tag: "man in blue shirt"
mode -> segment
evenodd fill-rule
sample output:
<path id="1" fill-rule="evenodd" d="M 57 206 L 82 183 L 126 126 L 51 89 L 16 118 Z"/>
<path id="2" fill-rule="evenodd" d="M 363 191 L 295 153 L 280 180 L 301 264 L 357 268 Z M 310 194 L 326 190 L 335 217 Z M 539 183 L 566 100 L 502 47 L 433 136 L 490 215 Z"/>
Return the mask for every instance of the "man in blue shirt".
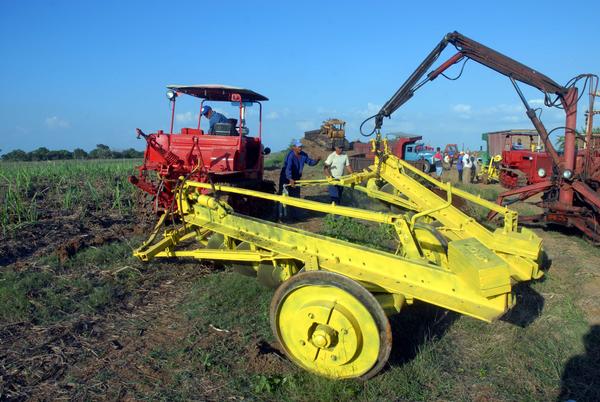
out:
<path id="1" fill-rule="evenodd" d="M 513 150 L 524 150 L 525 148 L 522 143 L 522 140 L 519 138 L 516 143 L 513 143 Z"/>
<path id="2" fill-rule="evenodd" d="M 287 188 L 288 196 L 300 198 L 300 188 L 295 186 L 295 181 L 301 179 L 304 165 L 314 166 L 318 164 L 321 158 L 314 160 L 309 157 L 302 149 L 303 144 L 297 139 L 293 144 L 291 149 L 285 158 L 283 167 L 280 173 L 279 184 L 279 195 L 283 192 L 284 185 L 288 184 Z M 293 208 L 288 207 L 290 210 L 290 214 L 293 218 L 294 212 Z"/>
<path id="3" fill-rule="evenodd" d="M 214 134 L 215 130 L 214 126 L 218 123 L 229 123 L 227 117 L 220 113 L 214 111 L 210 106 L 207 105 L 202 107 L 202 116 L 209 118 L 209 129 L 208 134 Z"/>

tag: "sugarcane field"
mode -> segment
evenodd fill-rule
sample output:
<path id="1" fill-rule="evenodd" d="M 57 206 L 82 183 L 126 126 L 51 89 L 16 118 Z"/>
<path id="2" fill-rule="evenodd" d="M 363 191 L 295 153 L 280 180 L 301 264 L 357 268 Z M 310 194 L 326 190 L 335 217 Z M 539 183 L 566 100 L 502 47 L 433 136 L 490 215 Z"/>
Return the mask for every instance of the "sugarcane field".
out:
<path id="1" fill-rule="evenodd" d="M 0 129 L 0 401 L 110 400 L 119 401 L 599 401 L 600 392 L 600 54 L 592 49 L 600 32 L 592 0 L 575 0 L 576 20 L 559 34 L 557 19 L 570 5 L 518 3 L 512 0 L 501 4 L 464 2 L 450 9 L 396 2 L 257 3 L 25 2 L 0 4 L 2 42 Z M 188 23 L 181 15 L 198 16 L 198 22 Z"/>

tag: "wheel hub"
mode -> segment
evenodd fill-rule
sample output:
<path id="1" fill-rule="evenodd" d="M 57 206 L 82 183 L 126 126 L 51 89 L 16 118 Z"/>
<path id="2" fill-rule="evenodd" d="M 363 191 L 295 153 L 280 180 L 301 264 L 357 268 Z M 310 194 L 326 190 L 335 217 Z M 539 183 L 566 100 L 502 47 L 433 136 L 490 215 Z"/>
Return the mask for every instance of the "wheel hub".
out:
<path id="1" fill-rule="evenodd" d="M 312 334 L 311 340 L 314 346 L 321 349 L 325 349 L 333 345 L 333 344 L 337 339 L 337 331 L 330 327 L 326 325 L 318 324 Z"/>

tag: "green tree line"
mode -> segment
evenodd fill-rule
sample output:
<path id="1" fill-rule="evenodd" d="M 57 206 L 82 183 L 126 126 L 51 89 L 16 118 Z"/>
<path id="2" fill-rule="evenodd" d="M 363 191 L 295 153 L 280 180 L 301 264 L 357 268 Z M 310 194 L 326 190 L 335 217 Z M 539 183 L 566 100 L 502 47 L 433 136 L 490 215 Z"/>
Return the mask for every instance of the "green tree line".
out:
<path id="1" fill-rule="evenodd" d="M 111 150 L 109 146 L 102 144 L 97 144 L 96 148 L 88 152 L 78 147 L 72 151 L 64 150 L 50 150 L 45 147 L 41 147 L 35 150 L 28 152 L 18 149 L 9 152 L 1 156 L 2 161 L 36 161 L 59 160 L 65 160 L 74 159 L 78 160 L 89 159 L 116 159 L 139 158 L 143 157 L 143 151 L 138 151 L 132 148 L 126 149 L 122 151 Z"/>

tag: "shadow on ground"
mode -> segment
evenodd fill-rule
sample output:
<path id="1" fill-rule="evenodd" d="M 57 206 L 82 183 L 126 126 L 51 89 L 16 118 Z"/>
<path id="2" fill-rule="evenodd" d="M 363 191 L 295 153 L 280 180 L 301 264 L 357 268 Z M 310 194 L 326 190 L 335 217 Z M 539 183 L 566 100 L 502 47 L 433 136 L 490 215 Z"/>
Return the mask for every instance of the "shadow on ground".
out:
<path id="1" fill-rule="evenodd" d="M 452 325 L 461 315 L 456 313 L 424 303 L 416 301 L 407 311 L 389 318 L 392 329 L 393 342 L 392 351 L 389 360 L 390 365 L 395 366 L 404 364 L 415 358 L 425 343 L 443 337 Z"/>
<path id="2" fill-rule="evenodd" d="M 520 327 L 525 328 L 532 324 L 535 320 L 541 316 L 545 302 L 543 296 L 531 287 L 529 283 L 520 283 L 513 287 L 513 291 L 516 298 L 516 305 L 504 315 L 500 320 Z"/>
<path id="3" fill-rule="evenodd" d="M 574 400 L 579 402 L 586 401 L 596 401 L 600 400 L 600 325 L 592 325 L 590 329 L 583 337 L 583 341 L 585 348 L 585 353 L 581 355 L 577 355 L 571 358 L 565 365 L 561 379 L 561 392 L 558 401 Z"/>
<path id="4" fill-rule="evenodd" d="M 545 303 L 543 296 L 531 287 L 531 282 L 522 282 L 513 286 L 513 292 L 516 298 L 516 306 L 501 318 L 502 321 L 525 328 L 532 324 L 535 320 L 541 316 Z M 552 264 L 552 261 L 544 250 L 542 252 L 540 264 L 540 269 L 546 273 L 549 271 Z M 545 280 L 545 275 L 541 280 Z"/>

